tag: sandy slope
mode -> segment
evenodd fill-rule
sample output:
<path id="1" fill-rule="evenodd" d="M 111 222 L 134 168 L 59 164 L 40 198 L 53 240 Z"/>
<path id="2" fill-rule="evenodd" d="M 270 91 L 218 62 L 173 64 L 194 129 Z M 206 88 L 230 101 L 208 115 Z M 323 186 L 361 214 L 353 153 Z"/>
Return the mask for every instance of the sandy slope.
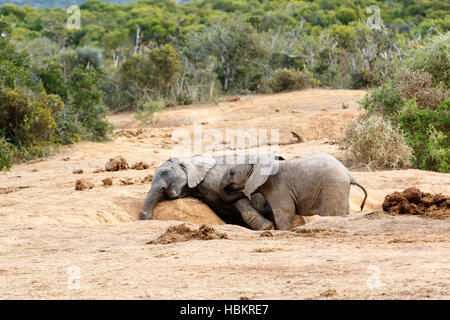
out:
<path id="1" fill-rule="evenodd" d="M 356 213 L 347 218 L 316 218 L 305 227 L 311 232 L 296 233 L 276 231 L 272 238 L 261 238 L 260 233 L 235 226 L 226 225 L 203 204 L 193 199 L 179 200 L 160 204 L 154 216 L 161 220 L 179 220 L 197 224 L 207 223 L 228 234 L 229 240 L 192 241 L 162 245 L 146 245 L 176 221 L 135 221 L 150 184 L 142 181 L 164 160 L 176 154 L 182 144 L 172 138 L 179 132 L 194 132 L 193 123 L 202 124 L 202 130 L 214 129 L 224 133 L 228 129 L 279 129 L 280 143 L 279 153 L 288 159 L 318 151 L 327 152 L 342 160 L 342 153 L 335 141 L 343 134 L 343 126 L 359 113 L 356 101 L 364 95 L 363 91 L 315 89 L 275 95 L 247 96 L 236 102 L 223 102 L 216 106 L 177 107 L 160 113 L 152 125 L 144 126 L 130 114 L 112 115 L 109 120 L 117 126 L 117 138 L 107 143 L 82 143 L 65 148 L 51 158 L 14 166 L 10 171 L 0 173 L 0 298 L 241 298 L 440 298 L 450 298 L 450 221 L 425 219 L 417 217 L 393 217 L 380 214 L 366 214 L 379 208 L 386 194 L 412 186 L 428 192 L 449 194 L 450 175 L 414 170 L 367 172 L 363 170 L 351 172 L 368 190 L 369 196 L 364 213 Z M 109 159 L 120 154 L 131 164 L 141 161 L 149 163 L 151 169 L 92 173 Z M 81 271 L 81 290 L 69 290 L 67 267 L 77 265 Z M 351 211 L 357 212 L 364 193 L 356 187 L 351 188 Z M 87 178 L 96 185 L 92 190 L 75 191 L 75 179 Z M 230 144 L 219 143 L 211 153 L 218 154 L 235 149 Z M 103 187 L 101 180 L 112 177 L 113 187 Z M 82 174 L 72 174 L 76 169 L 84 169 Z M 296 133 L 304 141 L 300 143 L 292 133 Z M 342 103 L 348 103 L 350 108 L 342 109 Z M 255 145 L 248 145 L 248 149 L 255 151 Z"/>

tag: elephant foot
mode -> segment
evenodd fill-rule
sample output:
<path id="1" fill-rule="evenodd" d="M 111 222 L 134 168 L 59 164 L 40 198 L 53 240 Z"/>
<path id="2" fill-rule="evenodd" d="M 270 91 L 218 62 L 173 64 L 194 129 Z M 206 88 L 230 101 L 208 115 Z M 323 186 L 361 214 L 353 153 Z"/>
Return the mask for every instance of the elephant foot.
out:
<path id="1" fill-rule="evenodd" d="M 274 224 L 270 221 L 268 221 L 260 227 L 262 228 L 258 230 L 273 230 L 274 228 Z"/>
<path id="2" fill-rule="evenodd" d="M 274 224 L 269 220 L 263 217 L 262 215 L 255 211 L 249 211 L 242 213 L 242 217 L 245 222 L 254 230 L 269 230 L 273 228 Z"/>
<path id="3" fill-rule="evenodd" d="M 139 215 L 139 219 L 142 220 L 149 220 L 151 219 L 148 215 L 143 212 L 140 212 Z"/>

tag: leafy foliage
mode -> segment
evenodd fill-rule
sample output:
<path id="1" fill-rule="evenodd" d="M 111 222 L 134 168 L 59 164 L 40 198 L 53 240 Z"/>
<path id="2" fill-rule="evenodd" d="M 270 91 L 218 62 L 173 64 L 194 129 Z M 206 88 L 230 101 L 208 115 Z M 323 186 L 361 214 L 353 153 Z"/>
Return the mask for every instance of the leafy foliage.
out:
<path id="1" fill-rule="evenodd" d="M 417 105 L 414 100 L 407 102 L 404 108 L 400 111 L 399 116 L 400 125 L 406 134 L 406 142 L 413 148 L 416 161 L 415 163 L 417 167 L 428 170 L 435 170 L 443 172 L 449 172 L 450 146 L 449 134 L 450 128 L 450 100 L 445 101 L 435 109 L 428 108 L 420 109 Z"/>
<path id="2" fill-rule="evenodd" d="M 436 108 L 448 97 L 449 83 L 449 1 L 379 1 L 367 0 L 338 2 L 325 0 L 300 1 L 282 0 L 204 0 L 188 1 L 156 0 L 134 1 L 120 0 L 69 0 L 65 1 L 45 0 L 0 0 L 0 55 L 0 85 L 2 96 L 10 105 L 0 107 L 2 111 L 21 110 L 27 115 L 16 123 L 3 123 L 0 128 L 1 136 L 14 146 L 16 160 L 43 154 L 62 143 L 72 143 L 82 139 L 105 140 L 111 129 L 105 120 L 106 110 L 137 110 L 151 114 L 154 101 L 164 101 L 164 106 L 217 101 L 217 94 L 281 91 L 319 85 L 336 88 L 378 88 L 361 104 L 372 114 L 381 113 L 395 125 L 400 123 L 398 116 L 408 99 L 414 99 L 421 109 Z M 433 125 L 426 130 L 432 157 L 441 159 L 436 144 L 442 145 L 447 132 Z M 70 29 L 67 24 L 70 14 L 64 9 L 73 4 L 80 5 L 81 29 Z M 368 24 L 369 13 L 365 10 L 373 4 L 380 8 L 382 23 L 375 29 Z M 400 77 L 397 71 L 401 65 L 408 70 L 409 77 Z M 439 159 L 431 166 L 445 167 Z"/>
<path id="3" fill-rule="evenodd" d="M 447 82 L 448 68 L 448 60 L 444 61 L 443 57 L 448 57 L 450 53 L 450 47 L 442 39 L 449 40 L 448 36 L 439 35 L 428 44 L 408 53 L 410 58 L 405 61 L 403 67 L 399 72 L 395 79 L 388 79 L 387 83 L 373 91 L 370 95 L 366 95 L 360 103 L 363 108 L 367 110 L 370 117 L 379 116 L 397 126 L 405 135 L 406 144 L 414 151 L 414 165 L 418 168 L 428 170 L 436 170 L 442 172 L 449 172 L 450 146 L 449 136 L 450 128 L 450 90 Z M 360 145 L 351 152 L 356 154 L 361 151 L 364 147 Z M 443 70 L 442 66 L 447 66 L 447 70 Z"/>
<path id="4" fill-rule="evenodd" d="M 4 169 L 4 168 L 9 169 L 11 166 L 13 162 L 14 148 L 14 146 L 8 142 L 5 138 L 1 137 L 0 138 L 0 171 Z"/>
<path id="5" fill-rule="evenodd" d="M 269 81 L 269 87 L 275 92 L 287 91 L 292 90 L 298 90 L 303 89 L 313 84 L 312 74 L 308 72 L 302 72 L 297 70 L 285 69 L 277 69 L 272 77 Z"/>

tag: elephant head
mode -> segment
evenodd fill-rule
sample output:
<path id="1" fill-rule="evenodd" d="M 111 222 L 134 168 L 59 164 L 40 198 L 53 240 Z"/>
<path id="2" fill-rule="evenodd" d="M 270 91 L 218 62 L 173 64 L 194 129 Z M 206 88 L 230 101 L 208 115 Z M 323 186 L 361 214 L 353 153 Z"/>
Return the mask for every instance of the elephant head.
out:
<path id="1" fill-rule="evenodd" d="M 144 202 L 141 214 L 141 218 L 148 219 L 152 218 L 154 208 L 158 202 L 170 199 L 176 199 L 188 196 L 189 190 L 201 183 L 211 168 L 215 166 L 216 162 L 213 158 L 197 156 L 189 158 L 173 158 L 168 160 L 158 167 L 153 177 L 151 188 Z"/>
<path id="2" fill-rule="evenodd" d="M 284 158 L 270 154 L 259 156 L 255 163 L 245 164 L 237 164 L 230 167 L 224 174 L 220 183 L 219 192 L 222 199 L 227 202 L 233 202 L 241 198 L 246 196 L 251 199 L 251 195 L 262 185 L 267 181 L 268 177 L 278 172 L 278 164 L 277 160 L 284 160 Z"/>

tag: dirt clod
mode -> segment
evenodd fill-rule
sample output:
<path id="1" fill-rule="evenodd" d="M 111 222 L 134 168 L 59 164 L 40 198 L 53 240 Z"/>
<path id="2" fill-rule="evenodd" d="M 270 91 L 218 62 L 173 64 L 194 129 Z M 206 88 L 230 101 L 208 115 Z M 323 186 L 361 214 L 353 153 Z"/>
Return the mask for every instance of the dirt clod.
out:
<path id="1" fill-rule="evenodd" d="M 148 175 L 141 180 L 141 183 L 147 183 L 152 182 L 153 176 L 151 173 L 150 175 Z"/>
<path id="2" fill-rule="evenodd" d="M 146 163 L 142 162 L 138 162 L 131 166 L 133 167 L 130 167 L 134 170 L 144 170 L 149 169 L 150 165 Z"/>
<path id="3" fill-rule="evenodd" d="M 86 179 L 77 179 L 75 185 L 75 190 L 80 191 L 88 189 L 92 189 L 96 186 L 92 182 Z"/>
<path id="4" fill-rule="evenodd" d="M 127 179 L 122 179 L 120 180 L 120 184 L 123 186 L 133 185 L 135 184 L 135 180 L 134 180 L 131 178 L 125 178 Z"/>
<path id="5" fill-rule="evenodd" d="M 444 219 L 450 217 L 450 198 L 441 194 L 435 194 L 425 193 L 414 187 L 410 187 L 402 192 L 395 192 L 386 196 L 382 206 L 384 212 L 392 214 L 403 214 L 420 215 L 437 219 Z"/>
<path id="6" fill-rule="evenodd" d="M 325 291 L 319 294 L 321 295 L 319 296 L 327 298 L 332 297 L 337 295 L 337 291 L 334 289 L 329 289 Z"/>
<path id="7" fill-rule="evenodd" d="M 106 178 L 102 180 L 103 186 L 112 186 L 113 184 L 113 180 L 110 178 Z"/>
<path id="8" fill-rule="evenodd" d="M 84 171 L 81 169 L 75 169 L 77 170 L 73 170 L 73 174 L 82 174 Z"/>
<path id="9" fill-rule="evenodd" d="M 191 240 L 206 240 L 225 239 L 229 239 L 226 233 L 217 232 L 214 228 L 205 225 L 201 225 L 198 230 L 192 230 L 184 224 L 181 225 L 169 227 L 164 234 L 160 235 L 157 239 L 147 242 L 147 244 L 167 244 L 175 242 L 185 242 Z"/>
<path id="10" fill-rule="evenodd" d="M 109 160 L 105 165 L 105 170 L 108 171 L 118 171 L 125 170 L 129 169 L 129 166 L 125 158 L 121 156 L 116 156 L 116 157 L 109 159 Z"/>

